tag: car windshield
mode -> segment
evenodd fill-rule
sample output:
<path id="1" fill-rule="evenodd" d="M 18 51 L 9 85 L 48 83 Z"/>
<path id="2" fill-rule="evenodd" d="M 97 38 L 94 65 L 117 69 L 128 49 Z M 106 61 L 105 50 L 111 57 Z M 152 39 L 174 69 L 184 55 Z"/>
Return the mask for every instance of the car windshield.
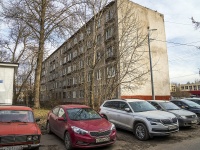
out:
<path id="1" fill-rule="evenodd" d="M 75 108 L 71 109 L 67 109 L 67 111 L 68 115 L 71 120 L 87 120 L 100 119 L 102 118 L 96 111 L 90 108 Z"/>
<path id="2" fill-rule="evenodd" d="M 130 105 L 134 111 L 135 112 L 141 112 L 150 111 L 157 110 L 154 106 L 149 103 L 145 101 L 140 101 L 142 102 L 136 101 L 138 102 L 129 102 Z"/>
<path id="3" fill-rule="evenodd" d="M 184 100 L 185 103 L 191 107 L 198 108 L 200 108 L 200 105 L 194 102 L 188 100 Z"/>
<path id="4" fill-rule="evenodd" d="M 169 110 L 179 110 L 182 109 L 178 107 L 178 106 L 171 102 L 161 102 L 159 103 L 164 109 Z"/>
<path id="5" fill-rule="evenodd" d="M 34 122 L 34 119 L 32 111 L 28 111 L 12 110 L 0 110 L 0 122 L 10 122 L 8 123 L 13 122 Z"/>

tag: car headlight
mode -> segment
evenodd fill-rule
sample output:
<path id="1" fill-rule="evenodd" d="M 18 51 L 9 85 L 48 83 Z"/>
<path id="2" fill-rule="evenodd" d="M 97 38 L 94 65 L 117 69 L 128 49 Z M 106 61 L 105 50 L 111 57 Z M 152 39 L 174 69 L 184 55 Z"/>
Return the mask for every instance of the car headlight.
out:
<path id="1" fill-rule="evenodd" d="M 36 134 L 34 137 L 33 135 L 33 140 L 38 140 L 39 138 Z"/>
<path id="2" fill-rule="evenodd" d="M 111 125 L 111 130 L 116 130 L 115 126 L 112 122 Z"/>
<path id="3" fill-rule="evenodd" d="M 32 141 L 32 136 L 27 136 L 27 141 Z"/>
<path id="4" fill-rule="evenodd" d="M 149 121 L 152 122 L 159 122 L 160 123 L 161 122 L 160 119 L 149 118 L 145 118 Z"/>
<path id="5" fill-rule="evenodd" d="M 185 116 L 180 116 L 181 118 L 186 119 L 188 118 Z"/>
<path id="6" fill-rule="evenodd" d="M 74 126 L 71 126 L 72 130 L 76 133 L 79 134 L 84 135 L 88 133 L 88 131 L 82 129 Z"/>

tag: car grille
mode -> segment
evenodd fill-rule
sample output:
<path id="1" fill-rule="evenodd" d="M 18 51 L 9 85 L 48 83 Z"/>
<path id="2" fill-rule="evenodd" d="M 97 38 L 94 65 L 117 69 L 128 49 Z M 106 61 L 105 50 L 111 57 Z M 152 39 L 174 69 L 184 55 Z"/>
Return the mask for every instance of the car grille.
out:
<path id="1" fill-rule="evenodd" d="M 106 136 L 110 134 L 111 132 L 111 130 L 106 130 L 108 131 L 104 131 L 100 132 L 102 131 L 96 132 L 90 132 L 90 135 L 93 136 L 98 137 L 102 136 Z"/>
<path id="2" fill-rule="evenodd" d="M 191 116 L 186 116 L 186 118 L 196 118 L 196 115 L 189 115 Z"/>
<path id="3" fill-rule="evenodd" d="M 18 142 L 26 142 L 27 140 L 26 141 L 27 137 L 26 139 L 27 136 L 3 136 L 1 137 L 0 138 L 0 144 L 6 144 Z"/>
<path id="4" fill-rule="evenodd" d="M 172 124 L 177 123 L 177 118 L 173 118 L 171 119 L 161 119 L 161 122 L 164 124 Z"/>

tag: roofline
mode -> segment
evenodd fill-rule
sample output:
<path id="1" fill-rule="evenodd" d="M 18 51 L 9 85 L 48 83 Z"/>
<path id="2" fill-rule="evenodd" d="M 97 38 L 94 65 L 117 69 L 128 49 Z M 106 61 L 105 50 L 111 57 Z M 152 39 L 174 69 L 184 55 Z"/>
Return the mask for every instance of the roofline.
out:
<path id="1" fill-rule="evenodd" d="M 15 63 L 5 62 L 0 62 L 0 67 L 4 66 L 7 67 L 18 67 L 19 65 L 19 63 Z"/>

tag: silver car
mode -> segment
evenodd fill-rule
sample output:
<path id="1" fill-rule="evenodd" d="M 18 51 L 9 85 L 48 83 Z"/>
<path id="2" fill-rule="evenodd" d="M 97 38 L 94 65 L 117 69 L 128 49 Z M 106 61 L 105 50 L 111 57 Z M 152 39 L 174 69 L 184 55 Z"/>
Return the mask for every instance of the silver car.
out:
<path id="1" fill-rule="evenodd" d="M 173 103 L 169 101 L 159 100 L 149 100 L 148 102 L 152 104 L 154 106 L 159 110 L 161 110 L 173 113 L 178 119 L 179 125 L 181 127 L 190 126 L 198 124 L 198 118 L 196 114 L 190 111 L 182 109 Z"/>
<path id="2" fill-rule="evenodd" d="M 145 100 L 129 99 L 115 99 L 111 100 L 106 100 L 100 107 L 100 114 L 102 115 L 111 122 L 115 124 L 116 126 L 117 127 L 134 132 L 135 135 L 137 139 L 142 140 L 147 140 L 149 137 L 158 136 L 170 135 L 172 132 L 176 132 L 179 131 L 178 121 L 175 115 L 171 113 L 158 110 L 152 105 L 146 101 Z"/>

